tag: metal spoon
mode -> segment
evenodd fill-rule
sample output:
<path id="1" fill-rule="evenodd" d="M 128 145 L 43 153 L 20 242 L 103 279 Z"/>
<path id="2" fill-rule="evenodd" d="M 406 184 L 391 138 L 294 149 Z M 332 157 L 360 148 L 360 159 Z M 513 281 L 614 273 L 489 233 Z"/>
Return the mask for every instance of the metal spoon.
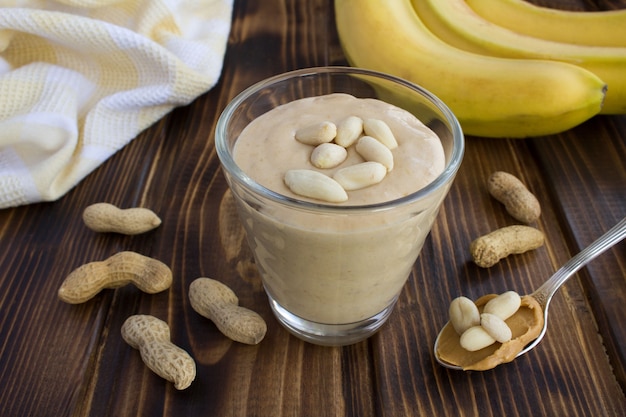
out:
<path id="1" fill-rule="evenodd" d="M 554 275 L 530 295 L 538 301 L 542 308 L 544 316 L 544 325 L 538 337 L 517 354 L 518 357 L 533 349 L 543 338 L 547 329 L 548 310 L 551 299 L 559 288 L 582 267 L 602 253 L 626 237 L 626 217 L 607 232 L 564 264 Z M 434 344 L 434 352 L 436 360 L 443 366 L 451 369 L 462 370 L 460 366 L 455 365 L 441 359 L 437 353 L 439 341 L 442 332 L 440 332 Z"/>

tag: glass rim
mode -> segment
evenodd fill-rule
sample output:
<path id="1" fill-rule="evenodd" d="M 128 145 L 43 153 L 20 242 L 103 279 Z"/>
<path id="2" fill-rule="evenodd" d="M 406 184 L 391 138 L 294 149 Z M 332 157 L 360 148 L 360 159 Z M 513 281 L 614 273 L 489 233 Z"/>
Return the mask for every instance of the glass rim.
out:
<path id="1" fill-rule="evenodd" d="M 266 198 L 278 203 L 300 209 L 328 212 L 351 212 L 384 210 L 405 205 L 421 199 L 429 195 L 446 184 L 450 178 L 454 177 L 460 166 L 463 158 L 465 143 L 464 136 L 459 121 L 446 104 L 431 92 L 416 84 L 401 78 L 388 74 L 372 70 L 354 67 L 338 66 L 324 66 L 307 68 L 290 71 L 269 77 L 248 87 L 235 96 L 225 107 L 217 121 L 214 137 L 215 147 L 223 168 L 231 174 L 232 178 L 241 184 Z M 443 171 L 432 181 L 425 186 L 410 194 L 393 200 L 363 205 L 340 205 L 328 203 L 305 201 L 278 193 L 256 182 L 237 165 L 229 148 L 226 138 L 226 130 L 229 120 L 241 103 L 260 90 L 278 82 L 297 77 L 307 77 L 325 73 L 330 74 L 362 75 L 386 80 L 413 90 L 427 99 L 440 111 L 450 124 L 452 136 L 452 151 L 450 158 Z"/>

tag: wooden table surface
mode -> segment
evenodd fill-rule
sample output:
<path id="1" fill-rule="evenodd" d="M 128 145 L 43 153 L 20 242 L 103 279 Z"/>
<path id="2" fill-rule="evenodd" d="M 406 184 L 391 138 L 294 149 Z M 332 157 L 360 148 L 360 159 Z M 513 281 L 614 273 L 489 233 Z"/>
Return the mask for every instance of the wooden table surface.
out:
<path id="1" fill-rule="evenodd" d="M 446 321 L 448 303 L 461 294 L 474 299 L 483 294 L 514 289 L 521 293 L 531 292 L 569 258 L 626 216 L 626 116 L 600 116 L 560 135 L 522 140 L 468 138 L 464 163 L 388 323 L 371 339 L 348 347 L 330 348 L 307 344 L 289 335 L 273 318 L 240 227 L 225 192 L 227 188 L 212 141 L 217 118 L 230 99 L 252 83 L 281 72 L 303 67 L 346 64 L 337 39 L 331 0 L 236 0 L 230 39 L 220 84 L 188 106 L 175 110 L 141 134 L 60 200 L 0 211 L 0 408 L 2 416 L 409 416 L 413 415 L 438 416 L 626 416 L 626 243 L 619 244 L 585 268 L 559 291 L 551 306 L 550 328 L 544 341 L 533 352 L 488 372 L 454 372 L 436 365 L 431 349 L 438 331 Z M 536 226 L 546 233 L 546 245 L 531 253 L 510 257 L 489 269 L 480 269 L 469 260 L 468 247 L 471 239 L 514 221 L 485 191 L 486 178 L 497 169 L 517 174 L 540 199 L 544 211 Z M 147 296 L 132 286 L 104 291 L 81 306 L 59 302 L 56 291 L 68 273 L 83 263 L 104 259 L 121 250 L 134 250 L 169 264 L 175 279 L 170 291 Z M 197 364 L 197 376 L 190 388 L 181 392 L 146 368 L 138 352 L 122 340 L 119 327 L 132 314 L 151 314 L 170 323 L 173 342 L 190 352 Z M 191 310 L 187 287 L 196 277 L 218 278 L 234 288 L 244 305 L 259 312 L 268 323 L 268 333 L 260 345 L 250 346 L 229 341 L 207 320 Z M 159 213 L 164 223 L 155 231 L 132 237 L 91 232 L 80 221 L 84 206 L 103 200 L 123 207 L 146 206 Z M 626 6 L 626 1 L 553 1 L 540 3 L 565 8 L 596 10 Z"/>

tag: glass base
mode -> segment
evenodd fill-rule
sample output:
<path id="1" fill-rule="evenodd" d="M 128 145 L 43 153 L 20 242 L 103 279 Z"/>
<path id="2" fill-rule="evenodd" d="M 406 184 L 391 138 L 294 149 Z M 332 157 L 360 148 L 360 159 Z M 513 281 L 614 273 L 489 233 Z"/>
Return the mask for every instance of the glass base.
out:
<path id="1" fill-rule="evenodd" d="M 381 326 L 386 322 L 396 303 L 397 298 L 386 308 L 378 314 L 364 320 L 357 322 L 345 324 L 326 324 L 309 321 L 301 318 L 287 311 L 268 294 L 268 298 L 273 312 L 280 323 L 291 333 L 295 336 L 307 342 L 324 346 L 343 346 L 357 343 L 366 339 L 378 331 Z"/>

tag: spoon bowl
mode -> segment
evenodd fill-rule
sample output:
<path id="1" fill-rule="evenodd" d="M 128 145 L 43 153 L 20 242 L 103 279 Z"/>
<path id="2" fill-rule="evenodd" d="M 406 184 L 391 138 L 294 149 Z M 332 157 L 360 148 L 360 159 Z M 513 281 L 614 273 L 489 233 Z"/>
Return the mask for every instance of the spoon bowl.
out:
<path id="1" fill-rule="evenodd" d="M 545 335 L 547 330 L 548 317 L 548 313 L 550 302 L 558 289 L 581 268 L 589 262 L 619 242 L 626 237 L 626 218 L 623 218 L 620 222 L 595 241 L 572 258 L 567 262 L 543 284 L 529 295 L 537 301 L 543 310 L 544 323 L 538 337 L 524 347 L 515 357 L 518 357 L 526 353 L 538 345 Z M 444 360 L 439 356 L 438 351 L 439 341 L 442 333 L 440 332 L 434 344 L 434 355 L 439 364 L 447 368 L 458 370 L 462 370 L 462 367 L 448 362 Z"/>

